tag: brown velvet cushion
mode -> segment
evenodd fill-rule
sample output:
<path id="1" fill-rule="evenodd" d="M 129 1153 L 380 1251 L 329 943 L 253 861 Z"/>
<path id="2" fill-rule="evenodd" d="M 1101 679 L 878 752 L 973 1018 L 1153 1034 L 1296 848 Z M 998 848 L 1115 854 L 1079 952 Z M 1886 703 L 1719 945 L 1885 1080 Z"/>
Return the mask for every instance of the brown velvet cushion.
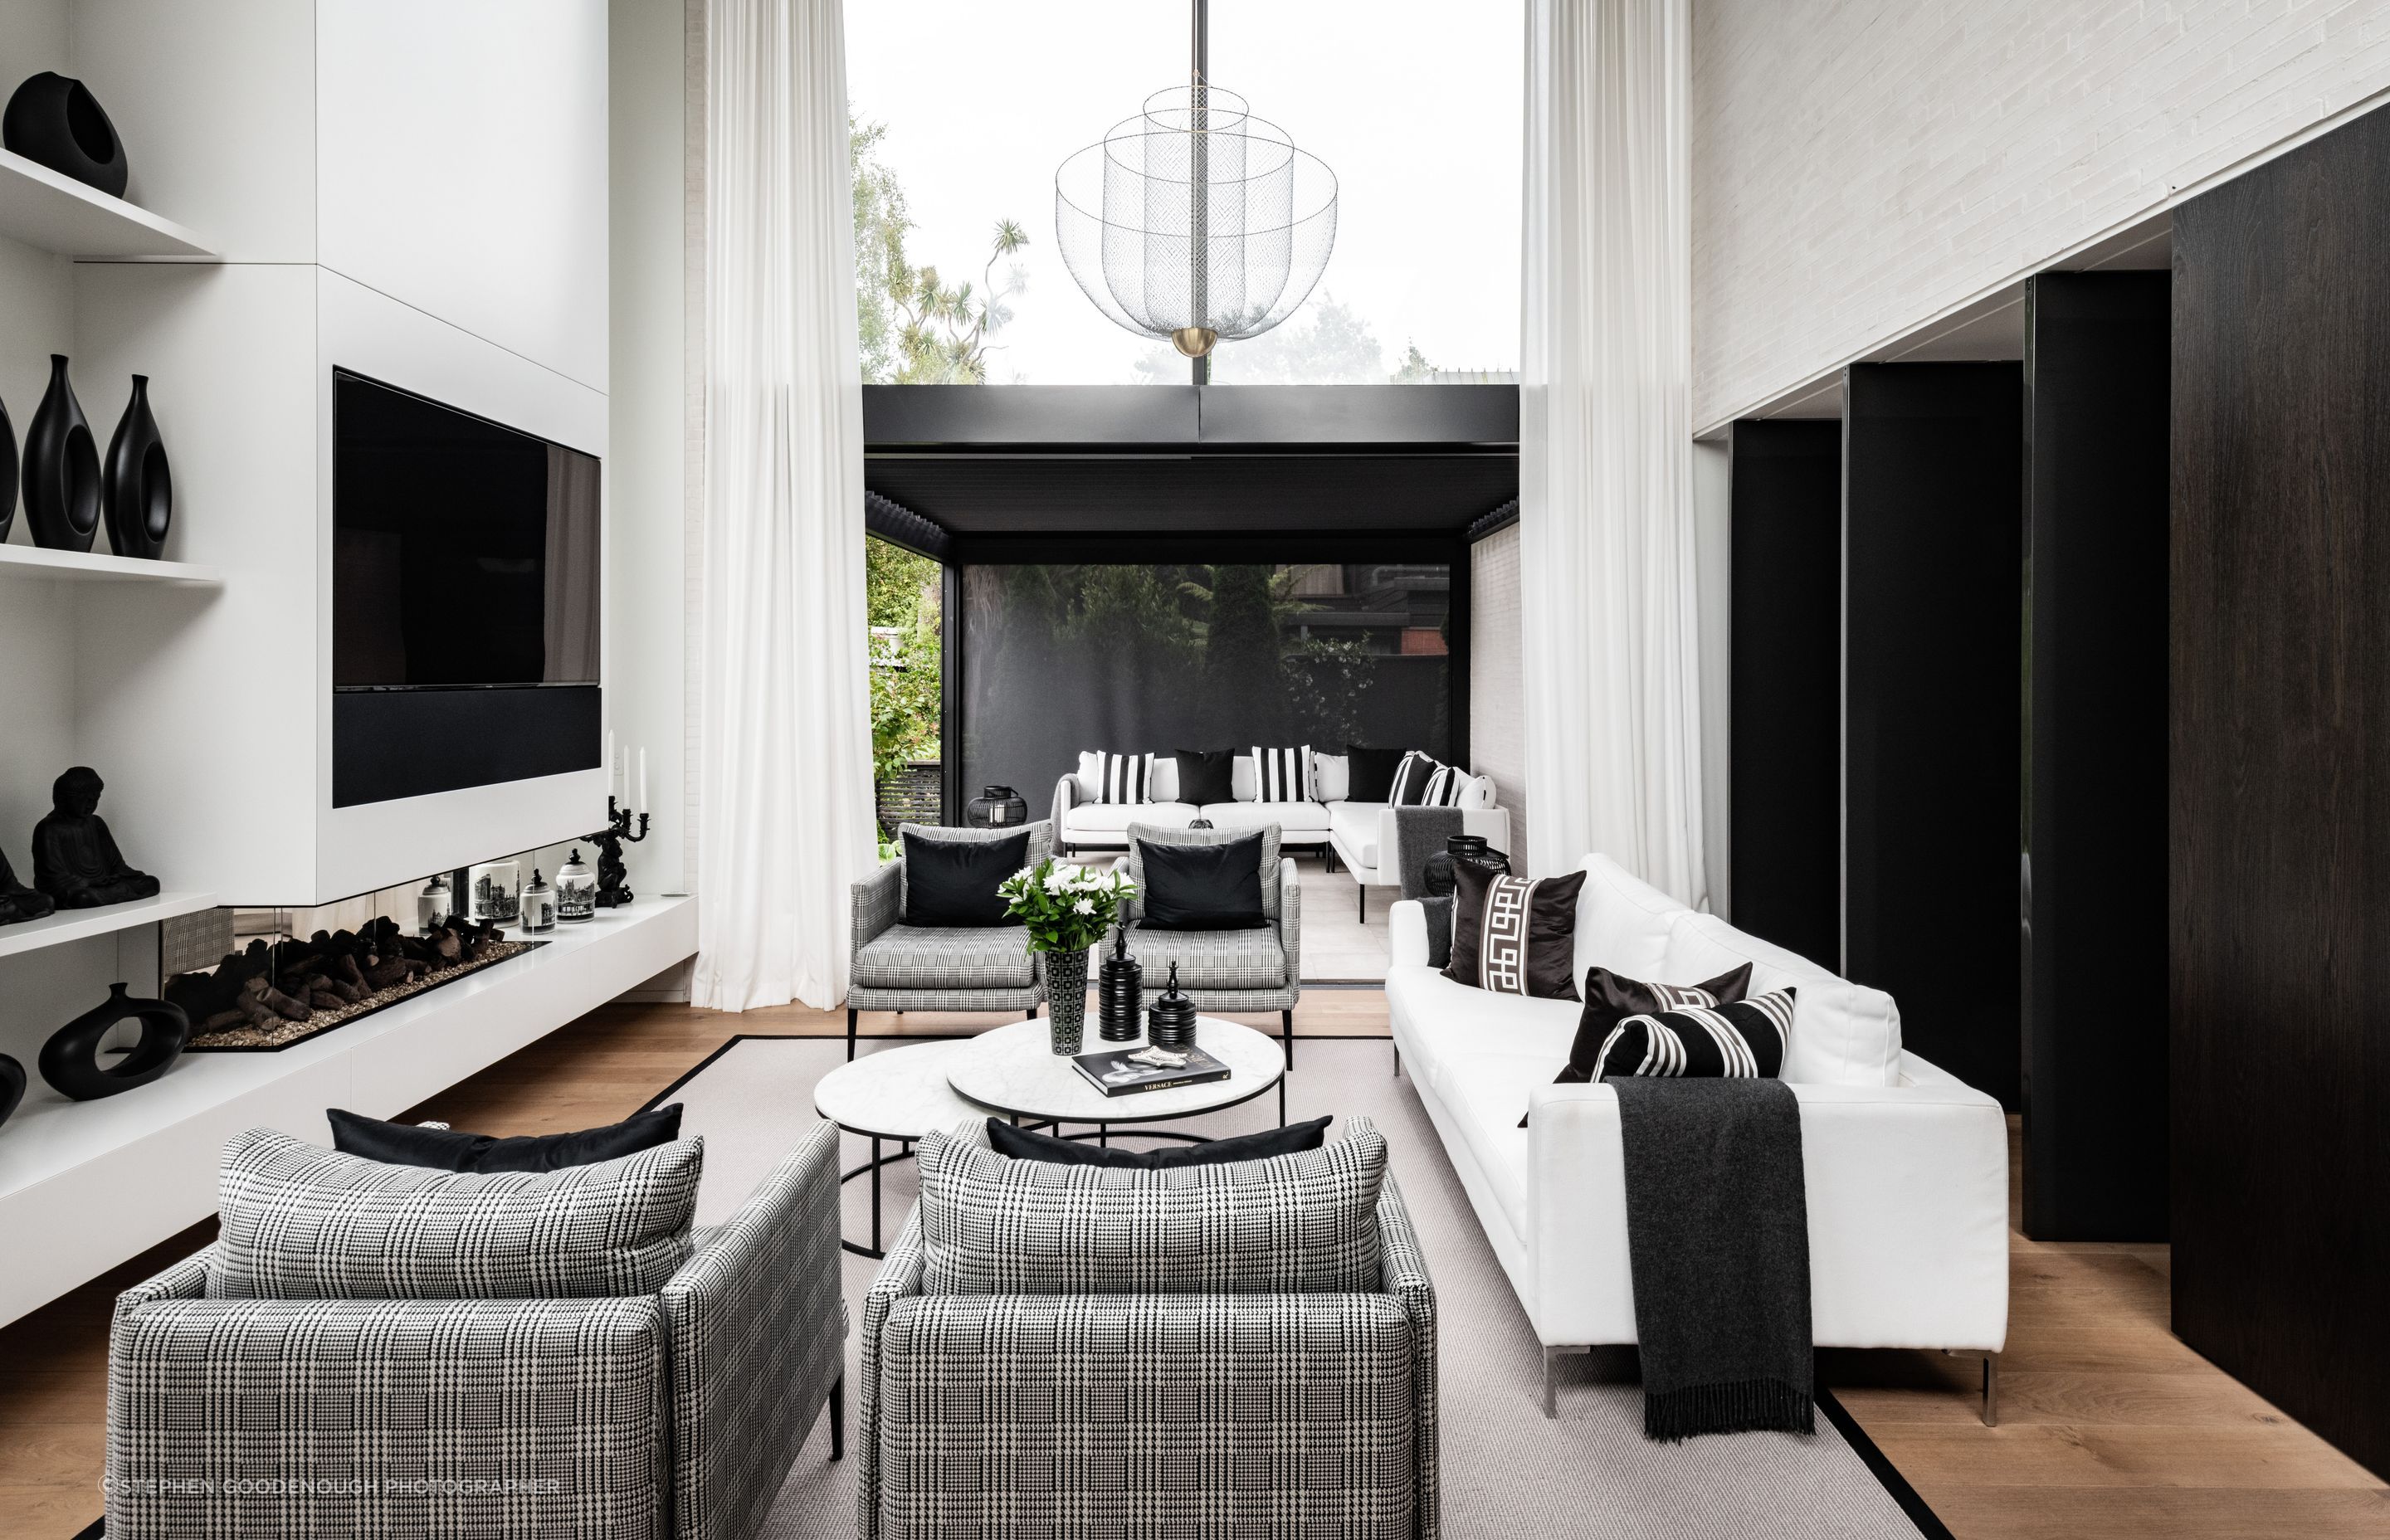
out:
<path id="1" fill-rule="evenodd" d="M 1454 861 L 1456 913 L 1450 961 L 1444 973 L 1457 982 L 1495 992 L 1570 1000 L 1580 998 L 1573 980 L 1576 905 L 1586 874 L 1580 871 L 1541 879 L 1497 874 L 1471 861 Z"/>

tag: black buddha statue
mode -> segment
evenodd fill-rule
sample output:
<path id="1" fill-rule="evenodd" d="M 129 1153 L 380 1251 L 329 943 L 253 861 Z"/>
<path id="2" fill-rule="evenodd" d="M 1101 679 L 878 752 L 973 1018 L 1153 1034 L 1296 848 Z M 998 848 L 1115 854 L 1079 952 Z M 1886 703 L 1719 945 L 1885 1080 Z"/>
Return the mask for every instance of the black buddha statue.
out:
<path id="1" fill-rule="evenodd" d="M 54 905 L 48 898 L 34 889 L 23 886 L 18 880 L 4 853 L 0 853 L 0 926 L 42 918 L 53 913 Z"/>
<path id="2" fill-rule="evenodd" d="M 130 867 L 120 853 L 105 822 L 96 812 L 104 787 L 100 776 L 89 767 L 76 766 L 59 775 L 53 787 L 53 811 L 37 824 L 33 837 L 34 885 L 61 909 L 88 908 L 152 897 L 161 891 L 158 879 Z"/>

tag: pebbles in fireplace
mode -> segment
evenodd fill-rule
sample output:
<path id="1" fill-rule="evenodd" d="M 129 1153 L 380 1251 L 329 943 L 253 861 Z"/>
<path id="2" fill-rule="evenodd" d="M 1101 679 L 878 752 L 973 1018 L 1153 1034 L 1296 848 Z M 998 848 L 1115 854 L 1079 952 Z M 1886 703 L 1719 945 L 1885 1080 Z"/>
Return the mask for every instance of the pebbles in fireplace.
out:
<path id="1" fill-rule="evenodd" d="M 315 931 L 307 939 L 254 940 L 242 951 L 226 954 L 212 969 L 180 973 L 166 981 L 164 997 L 184 1008 L 194 1029 L 186 1051 L 277 1051 L 546 943 L 511 939 L 495 926 L 455 916 L 419 935 L 406 933 L 394 920 L 382 916 L 353 931 Z"/>

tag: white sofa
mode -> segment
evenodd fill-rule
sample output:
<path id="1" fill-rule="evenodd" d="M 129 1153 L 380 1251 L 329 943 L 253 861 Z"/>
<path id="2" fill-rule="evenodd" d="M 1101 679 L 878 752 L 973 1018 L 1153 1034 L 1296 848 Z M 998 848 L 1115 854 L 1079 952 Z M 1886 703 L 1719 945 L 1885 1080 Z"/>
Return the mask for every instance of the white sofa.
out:
<path id="1" fill-rule="evenodd" d="M 1341 756 L 1314 755 L 1314 790 L 1322 800 L 1310 802 L 1261 802 L 1256 799 L 1257 778 L 1251 755 L 1239 754 L 1232 760 L 1231 787 L 1235 801 L 1201 804 L 1178 801 L 1177 766 L 1172 754 L 1154 755 L 1150 793 L 1155 800 L 1145 803 L 1109 803 L 1092 801 L 1092 768 L 1083 755 L 1081 770 L 1059 778 L 1052 811 L 1060 853 L 1068 854 L 1087 849 L 1126 850 L 1128 825 L 1137 823 L 1184 828 L 1201 816 L 1223 830 L 1256 829 L 1276 823 L 1281 830 L 1281 848 L 1320 849 L 1328 843 L 1332 809 L 1343 802 L 1345 762 Z"/>
<path id="2" fill-rule="evenodd" d="M 1751 992 L 1796 985 L 1795 1022 L 1782 1074 L 1800 1100 L 1812 1278 L 1813 1338 L 1818 1346 L 1935 1349 L 1984 1356 L 1984 1420 L 1996 1419 L 1995 1357 L 2006 1341 L 2009 1265 L 2007 1122 L 1998 1102 L 1902 1048 L 1894 1001 L 1678 903 L 1595 854 L 1579 901 L 1575 967 L 1580 990 L 1591 965 L 1652 982 L 1693 982 L 1752 962 Z M 1491 994 L 1454 982 L 1430 965 L 1423 906 L 1409 901 L 1393 906 L 1386 990 L 1398 1072 L 1407 1072 L 1546 1351 L 1546 1415 L 1553 1414 L 1553 1356 L 1637 1340 L 1628 1256 L 1618 1099 L 1608 1085 L 1551 1084 L 1569 1058 L 1580 1004 Z"/>
<path id="3" fill-rule="evenodd" d="M 1446 810 L 1394 806 L 1384 802 L 1346 802 L 1334 804 L 1330 811 L 1330 842 L 1332 853 L 1355 877 L 1358 894 L 1356 912 L 1362 923 L 1367 921 L 1368 890 L 1371 887 L 1401 888 L 1403 879 L 1397 864 L 1398 827 L 1403 815 Z M 1509 811 L 1491 803 L 1491 781 L 1481 778 L 1484 801 L 1459 807 L 1463 834 L 1482 836 L 1493 849 L 1508 852 L 1510 839 Z"/>

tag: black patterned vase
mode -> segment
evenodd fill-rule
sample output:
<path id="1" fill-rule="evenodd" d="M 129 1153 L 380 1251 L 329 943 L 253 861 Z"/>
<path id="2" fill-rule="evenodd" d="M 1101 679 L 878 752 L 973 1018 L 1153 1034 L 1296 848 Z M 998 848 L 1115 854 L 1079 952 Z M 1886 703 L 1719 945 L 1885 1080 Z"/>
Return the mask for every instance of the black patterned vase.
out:
<path id="1" fill-rule="evenodd" d="M 112 549 L 120 556 L 155 559 L 161 556 L 173 516 L 173 492 L 169 462 L 147 397 L 148 376 L 133 375 L 131 398 L 115 431 L 102 467 L 102 508 Z"/>
<path id="2" fill-rule="evenodd" d="M 178 1006 L 161 1000 L 128 997 L 125 983 L 112 983 L 109 999 L 63 1026 L 44 1044 L 37 1060 L 42 1078 L 61 1094 L 78 1101 L 99 1099 L 146 1084 L 161 1077 L 183 1051 L 190 1033 L 187 1016 Z M 140 1023 L 140 1038 L 117 1064 L 104 1067 L 99 1062 L 100 1044 L 110 1029 L 128 1020 Z"/>
<path id="3" fill-rule="evenodd" d="M 22 456 L 22 478 L 26 515 L 35 543 L 45 548 L 89 552 L 101 523 L 101 478 L 99 459 L 89 428 L 72 390 L 65 355 L 53 355 L 49 387 L 27 430 Z"/>
<path id="4" fill-rule="evenodd" d="M 1046 953 L 1051 1053 L 1060 1057 L 1080 1053 L 1084 1038 L 1088 952 L 1078 947 Z"/>
<path id="5" fill-rule="evenodd" d="M 10 151 L 114 197 L 122 198 L 129 182 L 129 167 L 122 141 L 104 109 L 82 82 L 46 71 L 27 78 L 11 96 L 0 117 L 0 144 Z"/>
<path id="6" fill-rule="evenodd" d="M 5 1124 L 21 1101 L 28 1083 L 26 1074 L 20 1063 L 12 1057 L 0 1053 L 0 1124 Z"/>

